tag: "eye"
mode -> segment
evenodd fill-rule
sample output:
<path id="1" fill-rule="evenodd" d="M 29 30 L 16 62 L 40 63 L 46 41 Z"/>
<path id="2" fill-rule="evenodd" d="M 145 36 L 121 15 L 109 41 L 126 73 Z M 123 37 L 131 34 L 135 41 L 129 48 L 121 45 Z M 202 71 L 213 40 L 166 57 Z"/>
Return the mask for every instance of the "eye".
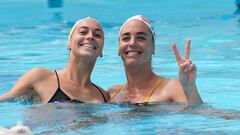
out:
<path id="1" fill-rule="evenodd" d="M 146 37 L 142 36 L 136 37 L 140 40 L 146 40 Z"/>
<path id="2" fill-rule="evenodd" d="M 85 30 L 81 30 L 78 32 L 82 35 L 86 35 L 87 33 L 87 31 Z"/>
<path id="3" fill-rule="evenodd" d="M 102 38 L 102 34 L 100 33 L 95 33 L 95 35 L 94 33 L 95 37 L 100 38 Z"/>
<path id="4" fill-rule="evenodd" d="M 122 37 L 121 40 L 125 42 L 129 41 L 130 38 L 128 37 Z"/>

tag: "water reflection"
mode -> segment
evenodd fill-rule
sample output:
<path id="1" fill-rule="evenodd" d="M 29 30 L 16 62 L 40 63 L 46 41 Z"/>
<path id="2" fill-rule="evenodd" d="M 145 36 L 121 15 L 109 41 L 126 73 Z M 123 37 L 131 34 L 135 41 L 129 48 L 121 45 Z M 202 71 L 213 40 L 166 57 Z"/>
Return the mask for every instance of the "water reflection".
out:
<path id="1" fill-rule="evenodd" d="M 233 13 L 236 15 L 240 15 L 240 9 L 238 9 Z"/>
<path id="2" fill-rule="evenodd" d="M 240 0 L 236 0 L 235 2 L 238 8 L 240 9 Z"/>
<path id="3" fill-rule="evenodd" d="M 240 27 L 239 23 L 240 25 L 240 0 L 235 0 L 235 1 L 237 8 L 237 9 L 234 13 L 235 16 L 236 14 L 238 25 Z"/>
<path id="4" fill-rule="evenodd" d="M 235 17 L 236 15 L 237 20 L 235 21 L 239 22 L 237 24 L 239 28 L 240 26 L 240 9 L 237 9 L 234 13 Z"/>
<path id="5" fill-rule="evenodd" d="M 63 0 L 48 0 L 48 7 L 51 8 L 62 8 L 63 6 Z M 55 22 L 59 22 L 63 19 L 62 16 L 62 12 L 59 10 L 54 10 L 53 15 L 52 21 Z"/>
<path id="6" fill-rule="evenodd" d="M 51 8 L 59 8 L 63 7 L 63 0 L 48 0 L 48 7 Z"/>
<path id="7" fill-rule="evenodd" d="M 48 25 L 51 30 L 60 32 L 64 28 L 63 21 L 63 13 L 62 9 L 63 11 L 62 7 L 64 6 L 63 0 L 48 0 L 47 3 L 48 9 L 49 7 L 49 11 L 51 15 L 51 16 L 50 20 L 46 20 L 49 21 Z"/>

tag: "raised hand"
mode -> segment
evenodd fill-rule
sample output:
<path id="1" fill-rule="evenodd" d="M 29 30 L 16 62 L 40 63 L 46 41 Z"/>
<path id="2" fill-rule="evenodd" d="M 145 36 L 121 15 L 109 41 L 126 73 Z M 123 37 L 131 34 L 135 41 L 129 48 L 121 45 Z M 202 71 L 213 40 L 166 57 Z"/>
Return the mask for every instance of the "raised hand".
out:
<path id="1" fill-rule="evenodd" d="M 181 83 L 184 86 L 182 87 L 187 87 L 191 85 L 195 85 L 196 75 L 197 73 L 196 69 L 197 71 L 196 65 L 191 62 L 191 60 L 189 60 L 190 50 L 190 45 L 191 41 L 189 40 L 187 40 L 186 46 L 186 50 L 184 58 L 181 58 L 181 57 L 178 50 L 175 43 L 174 45 L 173 43 L 172 47 L 175 54 L 179 69 L 179 79 Z"/>

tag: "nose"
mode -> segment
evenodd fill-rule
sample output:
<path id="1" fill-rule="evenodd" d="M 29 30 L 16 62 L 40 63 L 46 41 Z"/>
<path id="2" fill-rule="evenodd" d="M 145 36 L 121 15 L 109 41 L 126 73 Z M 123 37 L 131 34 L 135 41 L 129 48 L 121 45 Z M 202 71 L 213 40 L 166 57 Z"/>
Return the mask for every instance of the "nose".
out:
<path id="1" fill-rule="evenodd" d="M 132 47 L 136 45 L 136 38 L 133 36 L 131 36 L 131 38 L 129 42 L 129 46 Z"/>
<path id="2" fill-rule="evenodd" d="M 88 33 L 86 38 L 89 40 L 94 40 L 94 36 L 92 31 L 90 30 Z"/>

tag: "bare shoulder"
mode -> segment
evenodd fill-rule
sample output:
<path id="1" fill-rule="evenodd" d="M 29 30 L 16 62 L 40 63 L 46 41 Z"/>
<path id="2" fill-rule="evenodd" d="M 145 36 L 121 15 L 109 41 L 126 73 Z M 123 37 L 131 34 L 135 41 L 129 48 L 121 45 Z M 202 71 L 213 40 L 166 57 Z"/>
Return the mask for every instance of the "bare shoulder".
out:
<path id="1" fill-rule="evenodd" d="M 179 80 L 173 79 L 169 79 L 168 83 L 167 84 L 167 85 L 171 99 L 173 102 L 186 102 L 186 97 L 183 89 L 181 84 Z"/>
<path id="2" fill-rule="evenodd" d="M 181 86 L 180 81 L 175 79 L 169 79 L 168 84 L 169 85 L 173 87 L 180 86 Z"/>
<path id="3" fill-rule="evenodd" d="M 35 84 L 36 84 L 42 80 L 43 79 L 49 76 L 53 72 L 49 70 L 41 68 L 34 68 L 25 73 L 22 77 L 20 77 L 12 88 L 7 92 L 4 95 L 0 96 L 0 99 L 6 99 L 12 97 L 18 96 L 26 94 L 30 92 L 34 89 Z"/>
<path id="4" fill-rule="evenodd" d="M 173 79 L 168 79 L 167 84 L 166 82 L 166 86 L 168 90 L 171 94 L 172 96 L 172 93 L 177 93 L 175 92 L 183 91 L 182 88 L 181 84 L 180 84 L 179 80 Z"/>
<path id="5" fill-rule="evenodd" d="M 125 85 L 123 84 L 116 84 L 118 85 L 114 85 L 107 89 L 107 91 L 110 96 L 111 97 Z"/>
<path id="6" fill-rule="evenodd" d="M 54 72 L 53 71 L 43 68 L 34 68 L 28 71 L 28 73 L 30 73 L 34 75 L 39 76 L 41 77 L 42 75 L 43 77 L 46 76 L 50 75 Z"/>
<path id="7" fill-rule="evenodd" d="M 49 77 L 49 76 L 54 74 L 53 71 L 43 68 L 34 68 L 30 70 L 23 75 L 23 78 L 25 75 L 25 77 L 30 79 L 34 82 L 41 80 L 45 78 Z"/>

